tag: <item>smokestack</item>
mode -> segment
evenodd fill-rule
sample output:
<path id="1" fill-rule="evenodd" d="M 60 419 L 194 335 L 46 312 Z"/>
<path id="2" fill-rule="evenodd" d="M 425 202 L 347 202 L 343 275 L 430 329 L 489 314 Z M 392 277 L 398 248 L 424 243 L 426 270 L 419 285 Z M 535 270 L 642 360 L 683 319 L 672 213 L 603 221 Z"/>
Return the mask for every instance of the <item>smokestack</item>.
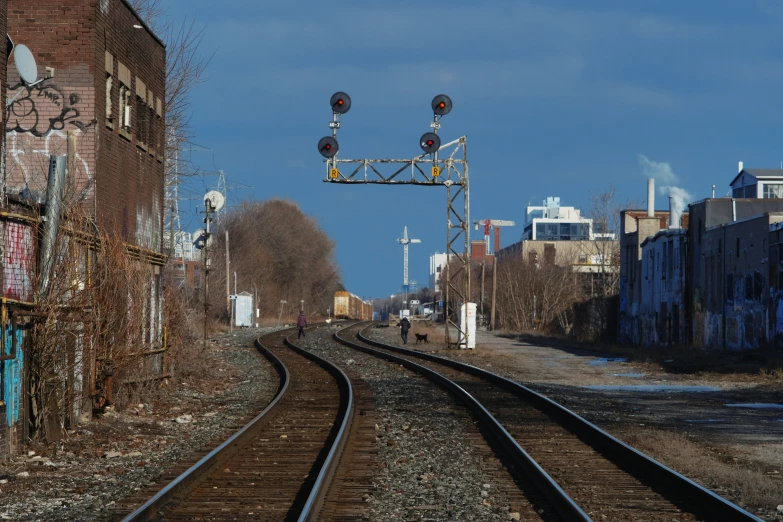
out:
<path id="1" fill-rule="evenodd" d="M 712 197 L 714 200 L 715 196 L 715 190 L 716 186 L 714 185 L 712 185 Z"/>
<path id="2" fill-rule="evenodd" d="M 669 229 L 679 229 L 679 215 L 673 204 L 673 197 L 669 195 Z"/>
<path id="3" fill-rule="evenodd" d="M 743 168 L 743 163 L 744 162 L 740 161 L 738 163 L 738 173 L 742 172 Z"/>
<path id="4" fill-rule="evenodd" d="M 648 203 L 647 213 L 648 217 L 654 217 L 655 210 L 654 209 L 654 203 L 655 182 L 654 178 L 648 178 L 648 186 L 647 205 Z"/>

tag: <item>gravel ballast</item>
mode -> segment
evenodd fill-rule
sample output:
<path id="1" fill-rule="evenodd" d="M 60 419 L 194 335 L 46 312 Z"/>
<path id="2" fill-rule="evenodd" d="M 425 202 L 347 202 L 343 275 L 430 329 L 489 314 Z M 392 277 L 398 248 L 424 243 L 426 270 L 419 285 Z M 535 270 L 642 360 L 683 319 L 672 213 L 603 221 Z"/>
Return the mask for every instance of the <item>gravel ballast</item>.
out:
<path id="1" fill-rule="evenodd" d="M 123 498 L 143 490 L 169 467 L 203 449 L 208 450 L 220 439 L 228 435 L 226 428 L 248 420 L 273 398 L 279 383 L 275 370 L 256 350 L 253 340 L 276 329 L 261 328 L 220 335 L 210 348 L 217 362 L 214 372 L 196 385 L 174 381 L 170 384 L 168 393 L 158 406 L 138 405 L 117 413 L 110 409 L 103 415 L 68 432 L 66 439 L 46 446 L 32 445 L 10 461 L 0 464 L 0 520 L 60 520 L 95 521 L 117 519 L 116 504 Z"/>
<path id="2" fill-rule="evenodd" d="M 376 490 L 368 500 L 371 504 L 371 520 L 424 520 L 499 521 L 516 519 L 521 509 L 519 495 L 508 494 L 510 477 L 501 486 L 498 476 L 505 473 L 484 442 L 468 412 L 449 395 L 424 378 L 401 367 L 337 344 L 331 337 L 336 328 L 324 328 L 308 332 L 306 339 L 297 341 L 299 345 L 357 374 L 370 386 L 376 401 L 376 414 L 379 420 L 377 439 L 380 463 L 375 482 Z M 525 505 L 526 514 L 531 508 Z"/>

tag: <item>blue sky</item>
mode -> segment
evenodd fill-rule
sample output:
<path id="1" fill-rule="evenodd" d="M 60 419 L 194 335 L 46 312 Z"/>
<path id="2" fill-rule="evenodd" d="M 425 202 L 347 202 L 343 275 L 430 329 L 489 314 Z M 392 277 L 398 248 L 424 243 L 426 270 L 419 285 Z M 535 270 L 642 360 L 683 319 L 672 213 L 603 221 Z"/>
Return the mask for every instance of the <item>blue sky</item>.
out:
<path id="1" fill-rule="evenodd" d="M 294 200 L 334 238 L 346 288 L 359 295 L 378 297 L 397 291 L 402 283 L 402 247 L 395 242 L 405 225 L 423 244 L 410 246 L 410 277 L 426 284 L 429 255 L 445 247 L 445 195 L 430 188 L 332 185 L 323 183 L 324 169 L 315 143 L 329 132 L 329 96 L 339 89 L 351 94 L 354 107 L 341 119 L 340 157 L 409 157 L 419 154 L 418 139 L 431 121 L 430 100 L 440 92 L 451 95 L 455 109 L 441 121 L 444 141 L 467 134 L 471 182 L 471 218 L 515 219 L 518 227 L 502 229 L 503 246 L 520 239 L 526 204 L 539 204 L 546 196 L 560 196 L 563 204 L 586 208 L 589 194 L 614 185 L 621 200 L 645 201 L 647 173 L 686 190 L 695 201 L 710 195 L 712 183 L 725 193 L 741 159 L 747 167 L 775 168 L 781 166 L 780 129 L 783 76 L 782 43 L 783 2 L 778 0 L 718 1 L 496 1 L 292 2 L 224 1 L 190 0 L 171 3 L 172 18 L 188 17 L 205 27 L 204 52 L 215 52 L 206 81 L 195 88 L 193 101 L 196 141 L 213 150 L 194 154 L 194 161 L 206 170 L 224 169 L 229 181 L 253 187 L 229 193 L 235 199 L 282 197 Z M 200 223 L 186 217 L 183 224 L 195 230 Z M 659 209 L 668 207 L 659 195 Z"/>

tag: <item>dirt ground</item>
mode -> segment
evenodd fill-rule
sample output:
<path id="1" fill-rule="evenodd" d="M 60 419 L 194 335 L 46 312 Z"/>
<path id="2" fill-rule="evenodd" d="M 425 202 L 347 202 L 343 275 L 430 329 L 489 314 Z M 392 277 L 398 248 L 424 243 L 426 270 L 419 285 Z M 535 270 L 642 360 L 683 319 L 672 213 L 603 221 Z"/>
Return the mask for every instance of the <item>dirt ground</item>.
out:
<path id="1" fill-rule="evenodd" d="M 713 364 L 695 365 L 691 356 L 677 362 L 677 354 L 667 354 L 668 359 L 659 360 L 629 352 L 620 358 L 615 350 L 605 353 L 560 345 L 550 346 L 522 340 L 515 336 L 478 331 L 476 350 L 446 350 L 443 328 L 414 322 L 406 347 L 437 353 L 505 375 L 546 395 L 667 465 L 712 489 L 767 520 L 783 521 L 783 380 L 778 372 L 761 369 L 750 364 L 737 364 L 735 368 Z M 399 329 L 392 327 L 373 330 L 373 336 L 401 345 Z M 429 343 L 416 343 L 415 333 L 427 333 Z"/>
<path id="2" fill-rule="evenodd" d="M 126 507 L 124 497 L 138 494 L 154 483 L 168 468 L 214 447 L 234 430 L 231 426 L 240 425 L 263 408 L 275 394 L 279 382 L 273 368 L 255 349 L 252 340 L 271 330 L 255 329 L 219 335 L 201 354 L 210 369 L 202 375 L 175 379 L 161 386 L 155 401 L 133 405 L 119 411 L 109 407 L 104 413 L 66 433 L 64 440 L 47 444 L 32 443 L 10 460 L 0 463 L 0 520 L 67 520 L 90 521 L 117 520 L 135 505 L 134 500 Z"/>

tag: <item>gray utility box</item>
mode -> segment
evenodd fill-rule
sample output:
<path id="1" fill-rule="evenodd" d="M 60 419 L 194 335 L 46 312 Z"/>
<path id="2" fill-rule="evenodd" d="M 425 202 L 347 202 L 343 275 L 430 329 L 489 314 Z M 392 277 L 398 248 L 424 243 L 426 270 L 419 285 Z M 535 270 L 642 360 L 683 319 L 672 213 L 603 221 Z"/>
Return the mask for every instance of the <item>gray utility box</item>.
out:
<path id="1" fill-rule="evenodd" d="M 245 327 L 252 327 L 254 324 L 253 297 L 252 295 L 246 292 L 242 292 L 236 295 L 230 296 L 233 306 L 234 326 Z"/>

